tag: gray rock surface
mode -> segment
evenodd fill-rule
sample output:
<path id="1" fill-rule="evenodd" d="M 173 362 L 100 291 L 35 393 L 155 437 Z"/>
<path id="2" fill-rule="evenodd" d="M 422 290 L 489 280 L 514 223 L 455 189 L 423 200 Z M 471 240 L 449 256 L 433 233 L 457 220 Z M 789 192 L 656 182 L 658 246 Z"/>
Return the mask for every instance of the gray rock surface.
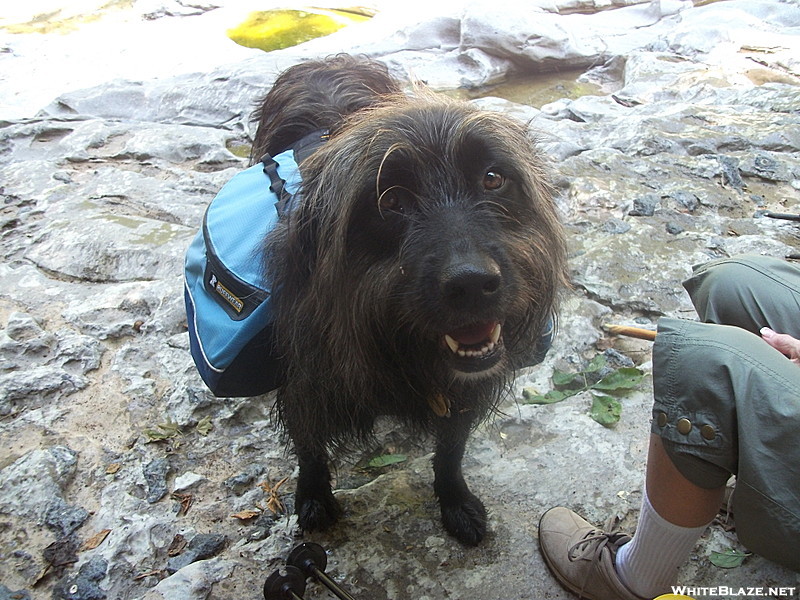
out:
<path id="1" fill-rule="evenodd" d="M 270 398 L 216 399 L 205 389 L 190 360 L 182 296 L 182 256 L 215 192 L 240 168 L 252 134 L 249 111 L 282 68 L 300 60 L 346 50 L 379 57 L 396 73 L 528 121 L 553 161 L 553 178 L 568 233 L 574 290 L 565 298 L 558 337 L 544 364 L 521 375 L 499 416 L 473 435 L 464 465 L 466 477 L 487 504 L 491 532 L 480 548 L 464 548 L 443 533 L 433 492 L 429 450 L 386 422 L 374 451 L 337 467 L 337 495 L 346 510 L 341 524 L 328 533 L 304 536 L 328 548 L 328 573 L 358 597 L 378 599 L 572 599 L 555 581 L 537 551 L 537 519 L 551 505 L 568 505 L 599 525 L 614 516 L 624 529 L 634 527 L 641 498 L 651 399 L 649 383 L 622 398 L 622 417 L 615 427 L 603 427 L 589 417 L 590 392 L 547 406 L 524 404 L 522 389 L 550 390 L 552 369 L 576 370 L 604 351 L 650 372 L 649 343 L 605 335 L 603 325 L 612 321 L 652 328 L 663 315 L 694 318 L 680 283 L 695 263 L 744 252 L 798 256 L 798 224 L 756 216 L 759 210 L 800 213 L 800 7 L 780 0 L 726 0 L 698 6 L 683 1 L 577 0 L 497 3 L 452 1 L 410 10 L 387 2 L 372 21 L 293 48 L 269 53 L 220 48 L 208 31 L 224 29 L 225 9 L 208 3 L 137 2 L 125 13 L 65 37 L 0 34 L 0 78 L 17 78 L 0 93 L 0 567 L 0 598 L 130 598 L 182 600 L 260 597 L 263 582 L 301 539 L 294 518 L 271 512 L 279 499 L 291 513 L 297 467 L 270 418 Z M 799 586 L 798 576 L 753 555 L 733 571 L 711 565 L 710 552 L 742 547 L 720 523 L 705 534 L 679 575 L 682 583 L 699 586 Z M 500 80 L 519 79 L 532 88 L 551 70 L 563 71 L 549 103 L 531 106 L 501 98 Z M 130 56 L 106 56 L 92 45 L 124 25 L 149 41 Z M 361 459 L 388 452 L 405 454 L 407 460 L 382 470 L 364 469 Z M 190 30 L 207 36 L 209 48 L 186 49 L 173 41 Z M 78 57 L 96 67 L 67 78 L 55 71 Z M 329 598 L 322 586 L 311 583 L 305 598 Z M 566 92 L 579 84 L 592 94 Z"/>

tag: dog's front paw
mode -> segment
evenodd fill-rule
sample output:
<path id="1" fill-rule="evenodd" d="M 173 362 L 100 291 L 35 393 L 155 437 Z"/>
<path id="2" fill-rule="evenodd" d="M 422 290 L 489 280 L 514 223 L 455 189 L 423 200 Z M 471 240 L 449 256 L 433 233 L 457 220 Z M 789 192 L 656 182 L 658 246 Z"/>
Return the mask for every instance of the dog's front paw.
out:
<path id="1" fill-rule="evenodd" d="M 465 545 L 475 546 L 480 543 L 486 534 L 487 522 L 486 510 L 483 504 L 477 497 L 470 493 L 457 504 L 441 504 L 441 510 L 443 525 L 447 531 Z"/>
<path id="2" fill-rule="evenodd" d="M 298 516 L 298 522 L 301 528 L 305 531 L 322 531 L 334 525 L 340 517 L 342 510 L 338 502 L 329 490 L 327 493 L 319 496 L 296 498 L 296 513 Z"/>

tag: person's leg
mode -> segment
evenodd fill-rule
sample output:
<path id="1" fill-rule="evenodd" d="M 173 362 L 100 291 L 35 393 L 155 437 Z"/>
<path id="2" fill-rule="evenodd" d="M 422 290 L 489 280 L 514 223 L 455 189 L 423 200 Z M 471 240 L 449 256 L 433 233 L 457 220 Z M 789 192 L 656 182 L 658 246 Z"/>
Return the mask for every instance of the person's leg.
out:
<path id="1" fill-rule="evenodd" d="M 719 507 L 725 484 L 730 474 L 746 468 L 740 476 L 749 488 L 755 481 L 774 516 L 776 507 L 796 507 L 800 489 L 800 458 L 794 438 L 800 418 L 800 369 L 761 339 L 739 328 L 662 318 L 654 347 L 654 403 L 651 444 L 643 505 L 635 537 L 601 531 L 564 507 L 553 508 L 541 518 L 539 536 L 541 551 L 557 578 L 569 589 L 591 600 L 637 599 L 668 592 L 677 575 L 677 566 L 686 561 L 698 538 Z M 791 566 L 797 559 L 796 539 L 800 539 L 800 529 L 791 520 L 791 514 L 773 524 L 768 513 L 738 504 L 734 494 L 734 511 L 744 518 L 758 514 L 759 520 L 751 528 L 768 530 L 776 542 L 758 549 L 763 556 Z M 778 474 L 762 462 L 765 448 L 781 467 Z M 668 560 L 664 541 L 669 538 L 672 549 Z M 754 536 L 741 540 L 749 545 Z M 648 571 L 654 565 L 659 572 Z"/>
<path id="2" fill-rule="evenodd" d="M 651 433 L 647 463 L 646 478 L 646 489 L 651 505 L 661 517 L 673 524 L 687 528 L 694 528 L 707 525 L 718 513 L 724 492 L 725 486 L 714 487 L 710 489 L 701 487 L 693 483 L 680 472 L 665 450 L 662 437 Z"/>
<path id="3" fill-rule="evenodd" d="M 628 536 L 604 532 L 592 526 L 573 512 L 563 508 L 554 509 L 545 513 L 540 523 L 540 544 L 546 559 L 559 578 L 573 591 L 593 600 L 607 600 L 623 598 L 652 598 L 670 591 L 676 581 L 678 569 L 688 558 L 697 541 L 719 510 L 725 486 L 709 489 L 698 486 L 682 475 L 666 452 L 659 436 L 651 433 L 644 496 L 635 535 L 630 541 Z M 598 547 L 601 553 L 595 565 L 575 561 L 595 556 L 594 552 Z M 567 556 L 569 562 L 558 564 L 557 555 Z"/>
<path id="4" fill-rule="evenodd" d="M 670 587 L 676 583 L 678 569 L 688 558 L 698 539 L 717 514 L 725 489 L 725 485 L 709 489 L 698 486 L 682 475 L 665 450 L 661 437 L 651 433 L 647 464 L 645 490 L 635 535 L 630 543 L 620 547 L 615 562 L 616 570 L 626 587 L 641 597 L 651 598 L 670 591 Z"/>
<path id="5" fill-rule="evenodd" d="M 779 333 L 784 333 L 800 339 L 800 321 L 797 317 L 800 312 L 800 268 L 797 264 L 770 257 L 754 255 L 742 255 L 694 266 L 692 276 L 683 283 L 702 322 L 736 326 L 757 334 L 762 327 L 768 327 Z"/>
<path id="6" fill-rule="evenodd" d="M 787 566 L 800 564 L 796 549 L 800 523 L 797 508 L 800 497 L 800 452 L 796 443 L 796 432 L 800 419 L 800 368 L 756 335 L 737 327 L 662 318 L 653 351 L 654 405 L 651 431 L 659 439 L 648 460 L 647 490 L 656 511 L 668 522 L 686 527 L 694 526 L 712 518 L 730 474 L 738 476 L 733 498 L 733 510 L 737 516 L 739 540 L 752 551 Z M 670 472 L 679 476 L 670 480 Z M 791 303 L 786 310 L 796 310 Z"/>

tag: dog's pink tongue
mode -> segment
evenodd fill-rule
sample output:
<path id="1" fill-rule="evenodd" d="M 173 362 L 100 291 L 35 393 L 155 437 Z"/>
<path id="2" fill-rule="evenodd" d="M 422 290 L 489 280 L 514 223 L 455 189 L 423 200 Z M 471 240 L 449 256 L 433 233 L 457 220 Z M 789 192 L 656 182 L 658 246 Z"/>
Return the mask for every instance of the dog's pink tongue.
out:
<path id="1" fill-rule="evenodd" d="M 449 332 L 449 336 L 458 342 L 463 345 L 477 345 L 489 339 L 497 324 L 496 322 L 486 322 L 484 323 L 478 323 L 463 327 Z"/>

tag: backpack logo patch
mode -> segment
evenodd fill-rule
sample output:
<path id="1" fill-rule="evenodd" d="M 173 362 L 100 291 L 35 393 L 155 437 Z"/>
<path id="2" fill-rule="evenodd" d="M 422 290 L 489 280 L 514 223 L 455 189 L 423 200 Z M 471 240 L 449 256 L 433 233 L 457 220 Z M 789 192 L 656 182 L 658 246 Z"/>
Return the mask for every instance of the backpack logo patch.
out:
<path id="1" fill-rule="evenodd" d="M 244 301 L 234 294 L 218 280 L 216 275 L 212 274 L 209 283 L 211 288 L 226 302 L 238 313 L 241 313 L 244 308 Z"/>

